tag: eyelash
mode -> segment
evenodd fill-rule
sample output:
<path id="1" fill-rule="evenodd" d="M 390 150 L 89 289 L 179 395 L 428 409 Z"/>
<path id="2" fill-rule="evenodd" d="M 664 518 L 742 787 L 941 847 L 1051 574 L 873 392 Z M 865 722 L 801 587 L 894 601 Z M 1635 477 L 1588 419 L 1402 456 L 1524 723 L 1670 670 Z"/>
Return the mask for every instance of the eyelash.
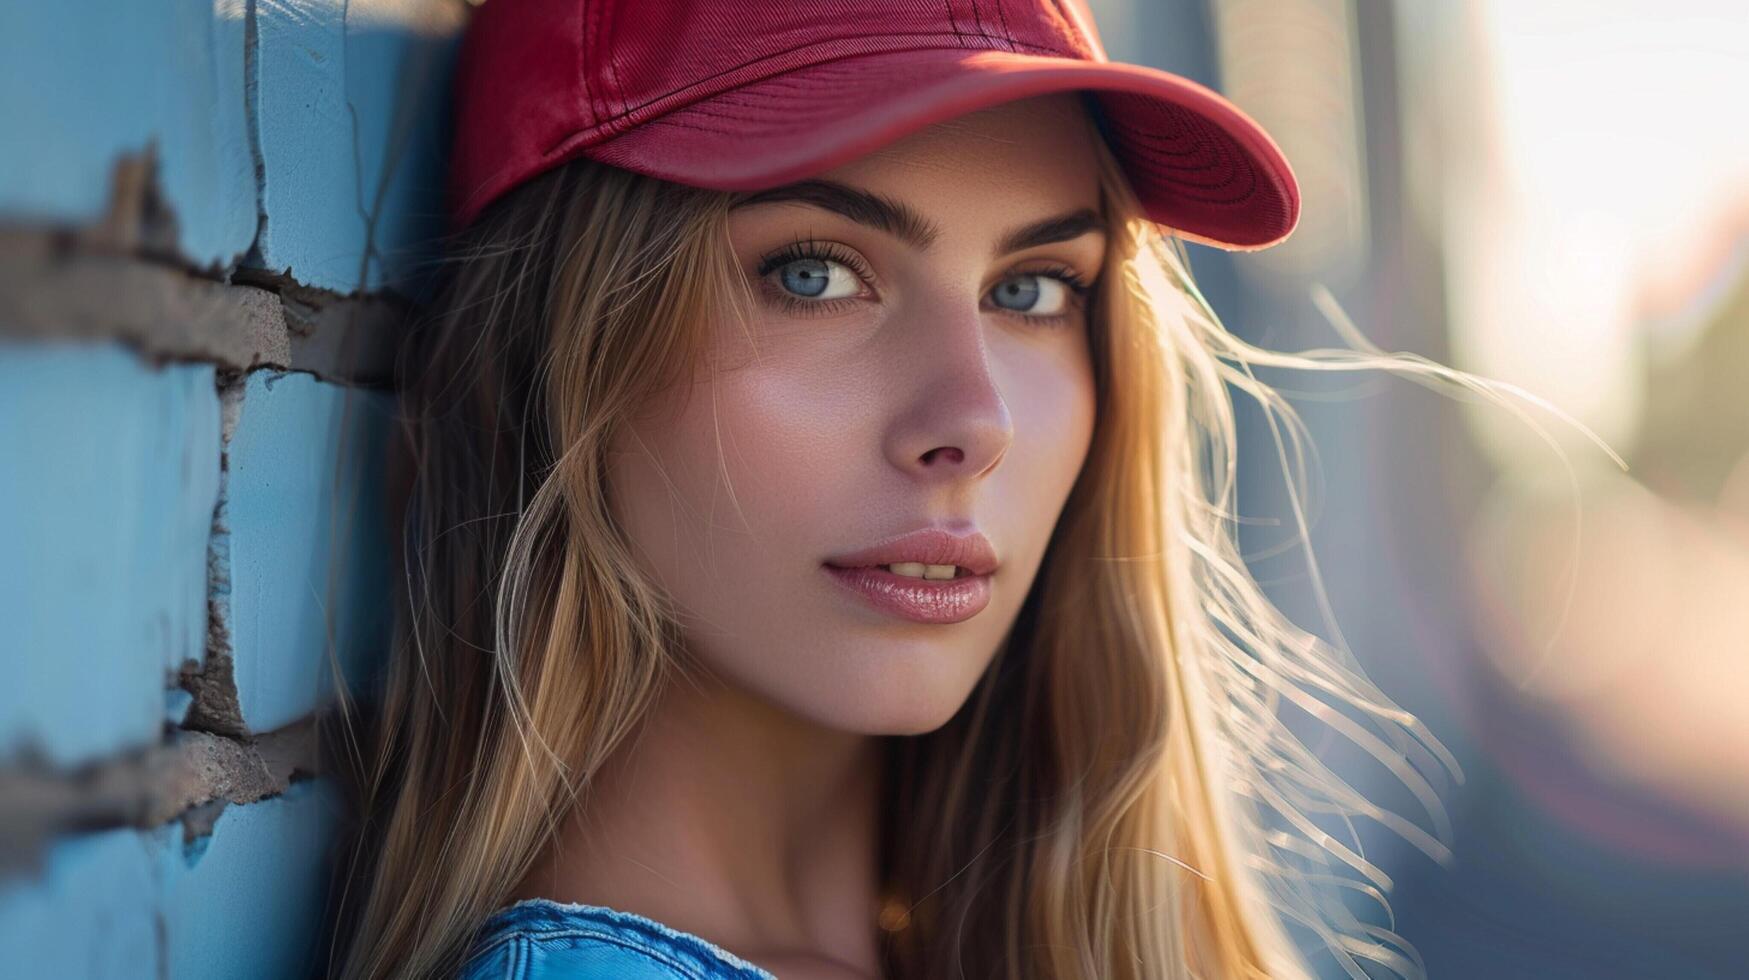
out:
<path id="1" fill-rule="evenodd" d="M 862 259 L 836 243 L 815 241 L 797 241 L 765 256 L 758 267 L 758 277 L 765 290 L 788 311 L 804 315 L 822 315 L 842 309 L 844 304 L 856 302 L 855 298 L 812 301 L 795 296 L 771 283 L 771 273 L 793 262 L 805 259 L 835 262 L 847 267 L 866 284 L 873 278 L 872 272 Z M 1068 288 L 1074 298 L 1069 311 L 1056 315 L 1038 316 L 1007 310 L 1002 311 L 1026 320 L 1048 324 L 1059 324 L 1070 319 L 1074 312 L 1085 307 L 1092 291 L 1090 283 L 1073 268 L 1060 264 L 1053 264 L 1043 268 L 1025 270 L 1013 273 L 1008 278 L 1035 275 L 1058 279 Z"/>

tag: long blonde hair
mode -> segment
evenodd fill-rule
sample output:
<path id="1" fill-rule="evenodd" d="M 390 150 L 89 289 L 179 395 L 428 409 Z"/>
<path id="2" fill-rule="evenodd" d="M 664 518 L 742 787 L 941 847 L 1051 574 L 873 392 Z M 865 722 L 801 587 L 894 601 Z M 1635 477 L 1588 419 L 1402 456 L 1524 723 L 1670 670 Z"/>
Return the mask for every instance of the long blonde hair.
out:
<path id="1" fill-rule="evenodd" d="M 1315 357 L 1257 350 L 1225 331 L 1197 290 L 1175 239 L 1144 217 L 1119 164 L 1101 144 L 1101 183 L 1111 236 L 1090 334 L 1099 398 L 1093 445 L 1008 641 L 961 710 L 936 732 L 887 740 L 880 834 L 886 974 L 893 977 L 1216 978 L 1309 976 L 1298 947 L 1310 940 L 1359 978 L 1366 960 L 1408 975 L 1418 971 L 1408 946 L 1323 897 L 1335 863 L 1358 869 L 1355 886 L 1378 897 L 1385 876 L 1328 829 L 1358 815 L 1385 822 L 1437 855 L 1440 842 L 1349 788 L 1286 727 L 1277 710 L 1284 700 L 1379 758 L 1411 786 L 1443 832 L 1433 770 L 1457 767 L 1418 723 L 1362 678 L 1349 656 L 1292 625 L 1264 596 L 1241 562 L 1234 531 L 1235 391 L 1259 399 L 1282 427 L 1285 460 L 1299 448 L 1291 411 L 1250 372 L 1253 364 L 1313 364 Z M 478 926 L 507 900 L 570 807 L 587 805 L 591 774 L 633 732 L 678 659 L 681 641 L 667 598 L 640 573 L 606 496 L 605 453 L 617 428 L 647 399 L 696 370 L 707 316 L 748 302 L 725 232 L 733 194 L 690 188 L 579 160 L 517 188 L 476 223 L 440 296 L 410 335 L 399 370 L 404 410 L 402 585 L 396 642 L 383 687 L 343 729 L 359 822 L 343 873 L 333 949 L 337 974 L 350 980 L 453 973 Z M 1343 365 L 1390 364 L 1382 354 Z"/>

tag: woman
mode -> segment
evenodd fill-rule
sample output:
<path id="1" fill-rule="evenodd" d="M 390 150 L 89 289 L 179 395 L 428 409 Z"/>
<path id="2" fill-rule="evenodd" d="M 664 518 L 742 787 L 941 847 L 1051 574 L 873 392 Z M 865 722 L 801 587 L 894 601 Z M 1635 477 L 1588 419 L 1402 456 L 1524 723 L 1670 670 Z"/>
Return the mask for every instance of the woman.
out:
<path id="1" fill-rule="evenodd" d="M 1251 248 L 1285 238 L 1298 213 L 1291 172 L 1261 129 L 1213 93 L 1157 71 L 1107 63 L 1078 5 L 863 3 L 832 12 L 731 4 L 491 3 L 471 25 L 458 82 L 457 218 L 469 226 L 445 288 L 409 341 L 402 367 L 409 451 L 404 626 L 365 749 L 361 835 L 343 916 L 344 976 L 512 977 L 1290 977 L 1307 975 L 1283 917 L 1361 975 L 1361 959 L 1412 972 L 1388 936 L 1318 905 L 1310 881 L 1326 858 L 1371 868 L 1302 814 L 1390 818 L 1345 788 L 1276 718 L 1286 698 L 1385 759 L 1417 788 L 1438 743 L 1266 602 L 1239 559 L 1231 531 L 1233 428 L 1229 384 L 1275 404 L 1247 369 L 1267 356 L 1221 331 L 1161 233 Z"/>

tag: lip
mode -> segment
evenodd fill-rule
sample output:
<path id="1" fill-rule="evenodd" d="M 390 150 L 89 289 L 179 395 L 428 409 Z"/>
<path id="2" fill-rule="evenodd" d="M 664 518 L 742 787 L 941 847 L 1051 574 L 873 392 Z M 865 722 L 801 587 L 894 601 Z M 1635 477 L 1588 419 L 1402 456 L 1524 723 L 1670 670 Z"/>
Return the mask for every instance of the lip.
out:
<path id="1" fill-rule="evenodd" d="M 941 528 L 929 528 L 896 537 L 859 551 L 827 559 L 822 568 L 833 579 L 882 612 L 920 623 L 947 624 L 962 622 L 981 612 L 991 600 L 991 575 L 999 565 L 991 544 L 981 533 L 959 536 Z M 964 571 L 952 579 L 929 580 L 899 575 L 879 566 L 900 562 L 959 565 Z"/>
<path id="2" fill-rule="evenodd" d="M 975 532 L 957 536 L 944 528 L 932 527 L 907 533 L 881 542 L 856 552 L 830 557 L 824 563 L 842 569 L 859 568 L 903 562 L 919 562 L 927 564 L 953 564 L 963 568 L 973 576 L 987 576 L 996 570 L 998 562 L 992 545 L 982 533 Z"/>

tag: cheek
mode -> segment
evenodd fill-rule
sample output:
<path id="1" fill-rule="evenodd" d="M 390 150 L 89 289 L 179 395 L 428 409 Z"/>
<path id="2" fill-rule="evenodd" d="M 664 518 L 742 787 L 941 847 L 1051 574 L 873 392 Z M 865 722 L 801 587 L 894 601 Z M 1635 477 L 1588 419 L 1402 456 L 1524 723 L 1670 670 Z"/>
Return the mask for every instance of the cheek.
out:
<path id="1" fill-rule="evenodd" d="M 868 409 L 841 388 L 794 379 L 807 373 L 746 368 L 695 387 L 683 407 L 635 426 L 611 466 L 615 506 L 635 547 L 687 613 L 724 629 L 783 615 L 776 601 L 785 586 L 819 562 L 821 509 L 836 506 L 847 492 L 841 482 L 854 476 L 857 462 L 850 455 L 868 444 Z"/>
<path id="2" fill-rule="evenodd" d="M 879 659 L 846 635 L 847 613 L 819 564 L 850 526 L 854 535 L 868 523 L 848 520 L 843 509 L 871 472 L 872 414 L 859 400 L 802 380 L 807 374 L 748 369 L 697 389 L 684 411 L 659 425 L 641 425 L 637 431 L 650 452 L 619 455 L 612 482 L 616 508 L 641 562 L 674 601 L 689 654 L 744 691 L 826 726 L 871 732 L 906 726 L 888 702 L 860 694 L 876 687 L 896 692 Z M 929 704 L 931 699 L 911 694 L 910 703 Z"/>
<path id="3" fill-rule="evenodd" d="M 754 508 L 747 517 L 771 533 L 780 533 L 784 524 L 792 525 L 813 508 L 832 501 L 841 491 L 839 483 L 861 466 L 867 468 L 876 409 L 840 376 L 777 365 L 764 369 L 750 368 L 727 375 L 714 385 L 715 415 L 698 420 L 696 442 L 714 456 L 722 452 L 724 475 L 743 507 Z"/>
<path id="4" fill-rule="evenodd" d="M 1084 344 L 1071 352 L 1056 351 L 1050 356 L 1031 357 L 1013 365 L 1005 396 L 1014 419 L 1015 437 L 1007 464 L 1029 471 L 1023 476 L 1013 473 L 1008 480 L 997 479 L 1005 492 L 1019 492 L 1027 501 L 1028 514 L 1039 520 L 1055 517 L 1082 467 L 1092 439 L 1097 411 L 1095 384 L 1090 357 Z"/>

